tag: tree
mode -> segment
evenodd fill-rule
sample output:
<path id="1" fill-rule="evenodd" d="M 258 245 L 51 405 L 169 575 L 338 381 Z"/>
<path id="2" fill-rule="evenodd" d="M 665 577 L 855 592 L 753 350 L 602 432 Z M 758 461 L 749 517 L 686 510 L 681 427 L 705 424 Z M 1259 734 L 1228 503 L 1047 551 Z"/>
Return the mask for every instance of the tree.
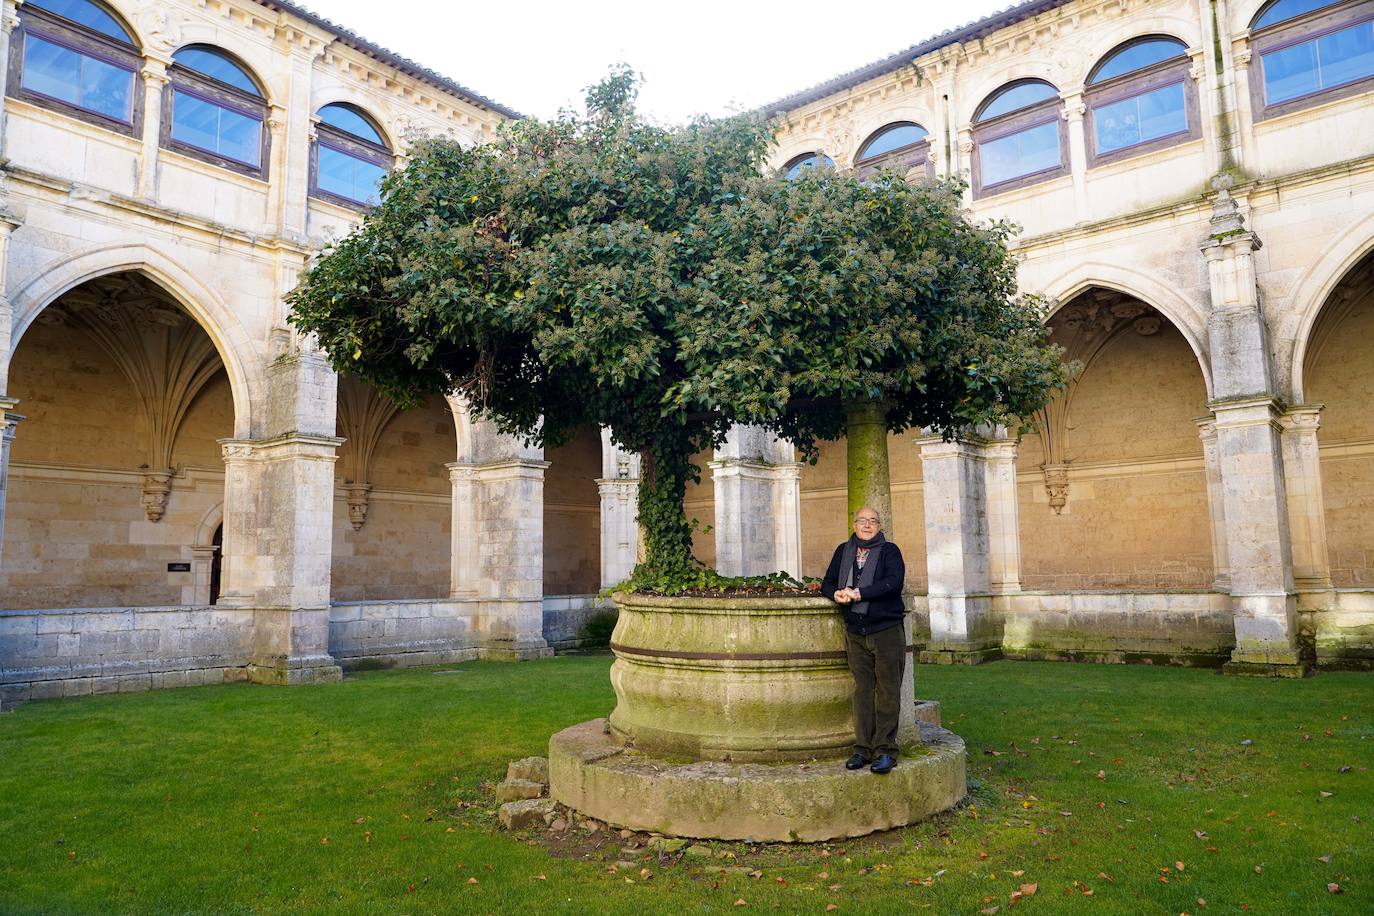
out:
<path id="1" fill-rule="evenodd" d="M 642 455 L 639 513 L 647 553 L 633 575 L 636 587 L 665 591 L 710 581 L 691 557 L 691 530 L 681 506 L 695 453 L 721 441 L 732 422 L 762 424 L 814 455 L 817 441 L 850 432 L 852 503 L 887 491 L 886 432 L 920 424 L 952 433 L 968 425 L 1030 415 L 1063 379 L 1056 351 L 1046 345 L 1034 299 L 1016 299 L 1014 261 L 1005 249 L 1008 226 L 974 227 L 961 214 L 957 184 L 910 185 L 889 174 L 868 183 L 822 168 L 789 183 L 761 174 L 773 130 L 750 117 L 699 121 L 675 130 L 648 124 L 633 113 L 638 78 L 623 67 L 587 93 L 587 114 L 506 124 L 491 144 L 468 148 L 441 138 L 416 143 L 409 166 L 385 180 L 381 202 L 354 232 L 320 257 L 290 297 L 292 324 L 316 336 L 336 368 L 358 374 L 404 404 L 426 392 L 457 393 L 504 429 L 553 446 L 588 424 L 609 427 L 617 444 Z"/>
<path id="2" fill-rule="evenodd" d="M 587 93 L 587 114 L 505 124 L 492 143 L 468 148 L 446 139 L 426 139 L 413 146 L 410 164 L 384 181 L 381 203 L 366 215 L 361 226 L 320 257 L 289 297 L 293 325 L 316 336 L 335 368 L 355 373 L 405 404 L 426 392 L 463 394 L 475 412 L 545 445 L 557 445 L 580 426 L 607 425 L 618 445 L 643 455 L 639 510 L 646 551 L 635 578 L 647 586 L 680 582 L 693 573 L 691 530 L 681 508 L 695 453 L 721 441 L 735 410 L 727 395 L 707 405 L 691 394 L 702 367 L 685 359 L 692 317 L 710 300 L 706 266 L 714 260 L 712 225 L 743 184 L 758 174 L 772 134 L 767 125 L 747 117 L 698 121 L 677 130 L 648 124 L 633 112 L 638 78 L 624 66 Z"/>
<path id="3" fill-rule="evenodd" d="M 890 517 L 886 435 L 913 427 L 930 428 L 949 437 L 984 423 L 1018 426 L 1065 384 L 1066 372 L 1058 349 L 1047 343 L 1042 299 L 1017 295 L 1016 262 L 1005 245 L 1013 229 L 1008 223 L 972 224 L 961 210 L 962 183 L 951 181 L 908 183 L 892 172 L 862 181 L 851 174 L 817 167 L 788 182 L 762 177 L 752 180 L 712 225 L 717 257 L 708 270 L 716 303 L 689 316 L 690 361 L 713 369 L 694 381 L 696 397 L 737 404 L 737 420 L 766 425 L 814 456 L 818 441 L 847 434 L 850 513 L 869 503 Z"/>

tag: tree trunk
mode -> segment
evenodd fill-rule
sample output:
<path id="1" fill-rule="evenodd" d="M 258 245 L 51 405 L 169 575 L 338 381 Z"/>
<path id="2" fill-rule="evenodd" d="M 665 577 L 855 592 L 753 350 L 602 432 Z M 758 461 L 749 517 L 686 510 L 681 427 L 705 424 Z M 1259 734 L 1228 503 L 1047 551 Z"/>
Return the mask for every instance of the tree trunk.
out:
<path id="1" fill-rule="evenodd" d="M 888 406 L 886 402 L 866 400 L 846 402 L 847 426 L 847 471 L 849 516 L 851 521 L 860 508 L 867 506 L 877 510 L 884 529 L 890 537 L 892 530 L 892 511 L 886 417 Z"/>

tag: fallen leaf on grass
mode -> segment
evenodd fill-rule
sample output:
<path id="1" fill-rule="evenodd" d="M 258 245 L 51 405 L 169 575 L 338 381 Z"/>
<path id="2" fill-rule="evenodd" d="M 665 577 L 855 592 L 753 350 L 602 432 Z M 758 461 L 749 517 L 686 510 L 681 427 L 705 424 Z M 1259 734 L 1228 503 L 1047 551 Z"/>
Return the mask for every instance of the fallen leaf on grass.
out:
<path id="1" fill-rule="evenodd" d="M 1338 894 L 1342 892 L 1341 886 L 1337 883 L 1332 882 L 1327 884 L 1327 889 L 1329 893 Z"/>
<path id="2" fill-rule="evenodd" d="M 1023 870 L 1014 870 L 1009 873 L 1014 877 L 1021 877 L 1026 872 Z"/>
<path id="3" fill-rule="evenodd" d="M 1197 902 L 1200 907 L 1205 907 L 1207 904 L 1206 898 L 1197 898 Z"/>
<path id="4" fill-rule="evenodd" d="M 1321 798 L 1328 798 L 1333 796 L 1332 792 L 1321 790 L 1319 794 Z"/>
<path id="5" fill-rule="evenodd" d="M 747 902 L 742 898 L 735 900 L 733 905 L 737 907 L 747 906 Z"/>
<path id="6" fill-rule="evenodd" d="M 1263 866 L 1257 865 L 1253 867 L 1256 874 L 1261 874 L 1263 871 Z"/>
<path id="7" fill-rule="evenodd" d="M 826 909 L 827 912 L 832 912 L 838 910 L 838 906 L 833 903 L 829 903 L 831 904 L 827 904 Z"/>
<path id="8" fill-rule="evenodd" d="M 1105 770 L 1099 769 L 1095 775 L 1100 780 L 1105 780 L 1106 776 Z"/>
<path id="9" fill-rule="evenodd" d="M 542 874 L 534 876 L 534 879 L 543 881 L 547 880 L 546 875 Z"/>
<path id="10" fill-rule="evenodd" d="M 1174 864 L 1175 869 L 1181 872 L 1185 870 L 1185 863 L 1182 861 L 1176 861 Z"/>
<path id="11" fill-rule="evenodd" d="M 999 907 L 995 906 L 988 906 L 979 912 L 985 916 L 991 916 L 999 911 Z"/>
<path id="12" fill-rule="evenodd" d="M 1332 860 L 1332 855 L 1329 854 L 1318 857 L 1318 861 L 1329 865 Z"/>
<path id="13" fill-rule="evenodd" d="M 977 854 L 978 858 L 981 860 L 989 858 L 989 853 L 984 850 L 980 850 Z"/>
<path id="14" fill-rule="evenodd" d="M 1199 830 L 1195 830 L 1194 833 L 1195 837 L 1200 840 L 1207 838 L 1208 834 L 1204 831 Z"/>
<path id="15" fill-rule="evenodd" d="M 1019 890 L 1012 892 L 1010 896 L 1010 902 L 1013 907 L 1022 899 L 1026 897 L 1033 896 L 1038 890 L 1038 883 L 1024 884 L 1020 886 Z"/>
<path id="16" fill-rule="evenodd" d="M 329 845 L 329 838 L 326 836 L 321 838 L 320 845 Z"/>
<path id="17" fill-rule="evenodd" d="M 469 877 L 466 883 L 470 885 L 475 885 L 479 883 L 477 877 Z"/>

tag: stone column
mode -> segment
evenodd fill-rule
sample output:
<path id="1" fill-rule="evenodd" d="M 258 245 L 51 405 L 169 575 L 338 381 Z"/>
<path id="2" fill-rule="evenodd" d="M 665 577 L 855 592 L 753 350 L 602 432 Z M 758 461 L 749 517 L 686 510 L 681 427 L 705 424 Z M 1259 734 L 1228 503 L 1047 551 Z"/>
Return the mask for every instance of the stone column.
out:
<path id="1" fill-rule="evenodd" d="M 1299 591 L 1324 591 L 1332 587 L 1327 546 L 1324 503 L 1320 468 L 1318 434 L 1321 405 L 1304 405 L 1290 408 L 1280 416 L 1282 452 L 1295 588 Z"/>
<path id="2" fill-rule="evenodd" d="M 253 607 L 255 614 L 250 678 L 258 683 L 299 684 L 340 679 L 341 671 L 327 650 L 333 518 L 333 466 L 341 439 L 334 437 L 336 376 L 319 352 L 295 348 L 276 357 L 267 370 L 268 406 L 264 437 L 251 440 L 223 440 L 226 462 L 224 604 Z"/>
<path id="3" fill-rule="evenodd" d="M 1216 591 L 1230 592 L 1230 579 L 1224 499 L 1218 451 L 1215 419 L 1210 415 L 1196 420 L 1203 448 L 1204 466 L 1211 530 L 1211 541 L 1214 565 L 1214 577 L 1212 586 Z"/>
<path id="4" fill-rule="evenodd" d="M 991 605 L 993 567 L 988 507 L 988 439 L 972 433 L 950 440 L 927 434 L 918 439 L 922 458 L 931 642 L 920 658 L 926 662 L 973 664 L 1001 656 L 1001 633 Z M 999 526 L 1005 536 L 1005 510 Z M 1003 454 L 997 461 L 1006 462 Z"/>
<path id="5" fill-rule="evenodd" d="M 7 486 L 10 456 L 17 426 L 25 417 L 10 410 L 19 403 L 14 399 L 0 396 L 0 450 L 0 561 L 3 557 L 3 552 L 5 512 L 7 500 Z M 0 562 L 0 572 L 4 565 Z"/>
<path id="6" fill-rule="evenodd" d="M 279 129 L 274 129 L 273 159 L 280 162 L 280 170 L 271 175 L 272 185 L 280 189 L 279 208 L 274 215 L 280 236 L 291 239 L 305 239 L 310 156 L 313 133 L 311 98 L 311 80 L 314 62 L 323 54 L 324 45 L 313 39 L 306 39 L 304 45 L 293 45 L 288 52 L 288 92 L 285 111 L 273 111 L 273 118 L 282 121 Z M 282 143 L 279 154 L 275 145 Z"/>
<path id="7" fill-rule="evenodd" d="M 735 425 L 728 433 L 726 442 L 715 451 L 715 459 L 710 463 L 715 491 L 715 519 L 716 563 L 719 573 L 729 576 L 759 575 L 780 571 L 784 562 L 799 557 L 799 539 L 790 534 L 795 527 L 789 520 L 799 515 L 799 506 L 788 507 L 788 494 L 797 478 L 789 447 L 779 443 L 771 433 L 757 427 Z M 782 450 L 789 452 L 786 462 L 778 461 Z"/>
<path id="8" fill-rule="evenodd" d="M 610 429 L 601 430 L 603 461 L 603 477 L 597 480 L 600 498 L 601 544 L 601 588 L 606 589 L 629 578 L 638 559 L 638 538 L 637 501 L 640 478 L 640 456 L 617 448 L 611 440 Z"/>
<path id="9" fill-rule="evenodd" d="M 1087 155 L 1086 151 L 1085 122 L 1086 106 L 1081 92 L 1072 92 L 1063 94 L 1064 105 L 1062 115 L 1066 122 L 1069 156 L 1069 166 L 1073 184 L 1076 216 L 1079 221 L 1087 220 L 1089 215 L 1088 197 L 1086 187 Z"/>
<path id="10" fill-rule="evenodd" d="M 990 589 L 993 594 L 1013 594 L 1021 591 L 1020 574 L 1019 505 L 1016 474 L 1017 442 L 1005 427 L 997 427 L 993 432 L 993 437 L 984 448 L 985 484 L 989 540 L 989 573 Z"/>
<path id="11" fill-rule="evenodd" d="M 450 598 L 475 598 L 478 593 L 478 550 L 477 511 L 478 505 L 477 470 L 474 465 L 455 462 L 446 465 L 449 471 L 451 484 L 451 579 Z"/>
<path id="12" fill-rule="evenodd" d="M 525 660 L 554 654 L 543 637 L 543 482 L 548 462 L 542 460 L 542 450 L 513 443 L 507 454 L 482 463 L 475 469 L 479 491 L 477 520 L 480 537 L 478 552 L 478 590 L 487 624 L 479 649 L 482 658 L 505 660 Z"/>
<path id="13" fill-rule="evenodd" d="M 1201 246 L 1208 263 L 1212 308 L 1208 324 L 1209 348 L 1213 373 L 1213 402 L 1227 546 L 1236 642 L 1227 673 L 1300 676 L 1308 670 L 1300 657 L 1286 487 L 1281 444 L 1280 408 L 1276 399 L 1268 332 L 1258 300 L 1253 254 L 1261 241 L 1244 227 L 1239 208 L 1230 195 L 1231 178 L 1220 174 L 1212 183 L 1217 192 L 1212 220 L 1213 233 Z"/>
<path id="14" fill-rule="evenodd" d="M 142 148 L 138 166 L 136 196 L 148 200 L 156 198 L 160 143 L 160 132 L 163 119 L 163 92 L 170 79 L 166 72 L 172 60 L 150 55 L 146 55 L 142 74 L 144 85 L 143 98 Z"/>

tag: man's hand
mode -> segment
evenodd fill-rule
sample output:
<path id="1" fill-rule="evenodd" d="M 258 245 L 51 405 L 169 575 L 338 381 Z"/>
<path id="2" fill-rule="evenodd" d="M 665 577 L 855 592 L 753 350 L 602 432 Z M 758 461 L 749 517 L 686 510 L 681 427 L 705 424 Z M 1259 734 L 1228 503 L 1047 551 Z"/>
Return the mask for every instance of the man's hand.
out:
<path id="1" fill-rule="evenodd" d="M 850 603 L 851 599 L 849 595 L 850 589 L 840 589 L 834 593 L 833 598 L 834 601 L 841 604 L 845 604 Z"/>

